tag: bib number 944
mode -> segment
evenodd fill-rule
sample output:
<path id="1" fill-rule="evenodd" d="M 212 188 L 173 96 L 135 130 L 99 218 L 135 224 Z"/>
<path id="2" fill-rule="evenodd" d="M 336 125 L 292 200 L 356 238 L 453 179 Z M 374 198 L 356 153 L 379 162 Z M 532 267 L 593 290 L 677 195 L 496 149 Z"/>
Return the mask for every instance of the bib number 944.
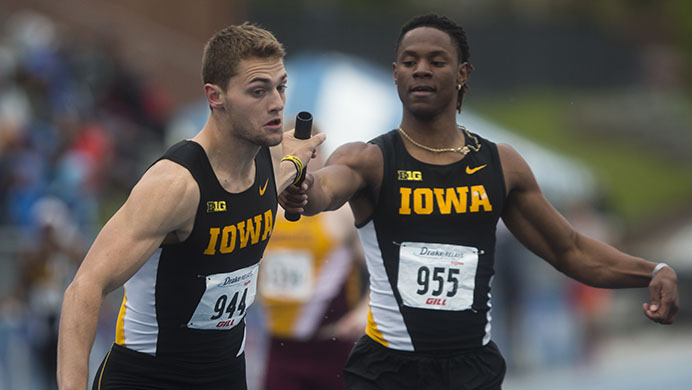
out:
<path id="1" fill-rule="evenodd" d="M 187 325 L 189 328 L 200 329 L 215 329 L 220 330 L 233 328 L 244 318 L 247 309 L 254 301 L 256 294 L 258 264 L 232 272 L 205 276 L 206 289 L 195 311 Z"/>

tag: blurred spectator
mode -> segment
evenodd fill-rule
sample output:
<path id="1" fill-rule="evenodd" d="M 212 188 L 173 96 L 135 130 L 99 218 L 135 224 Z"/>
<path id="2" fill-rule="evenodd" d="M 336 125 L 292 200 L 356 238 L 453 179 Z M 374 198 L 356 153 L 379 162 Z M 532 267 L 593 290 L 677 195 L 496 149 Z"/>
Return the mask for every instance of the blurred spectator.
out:
<path id="1" fill-rule="evenodd" d="M 40 363 L 40 375 L 50 389 L 57 388 L 55 376 L 58 324 L 64 291 L 71 280 L 85 252 L 85 246 L 64 202 L 56 198 L 41 198 L 32 208 L 31 213 L 34 221 L 33 232 L 28 238 L 20 253 L 20 272 L 15 292 L 20 302 L 24 305 L 28 321 L 27 328 L 30 344 L 34 349 Z"/>
<path id="2" fill-rule="evenodd" d="M 135 72 L 130 65 L 120 60 L 115 45 L 98 35 L 70 32 L 47 17 L 32 11 L 23 11 L 11 14 L 0 14 L 0 226 L 10 226 L 21 238 L 3 251 L 11 257 L 1 259 L 0 270 L 15 274 L 6 279 L 14 282 L 0 290 L 0 388 L 55 389 L 55 366 L 57 323 L 63 293 L 83 256 L 89 240 L 102 222 L 103 209 L 109 207 L 111 199 L 120 202 L 145 167 L 143 162 L 151 160 L 148 155 L 163 150 L 163 134 L 170 112 L 170 100 L 166 91 Z"/>
<path id="3" fill-rule="evenodd" d="M 367 310 L 367 301 L 362 294 L 360 248 L 356 249 L 352 218 L 348 209 L 343 208 L 334 212 L 311 217 L 303 217 L 299 223 L 287 222 L 280 210 L 272 237 L 260 269 L 259 296 L 266 312 L 265 321 L 269 336 L 265 386 L 266 390 L 313 389 L 343 389 L 342 369 L 356 339 L 364 334 Z"/>
<path id="4" fill-rule="evenodd" d="M 170 111 L 170 102 L 165 91 L 159 86 L 146 82 L 121 61 L 110 43 L 93 40 L 76 42 L 46 17 L 30 11 L 23 11 L 9 16 L 0 46 L 0 127 L 0 165 L 3 169 L 0 178 L 3 208 L 0 223 L 26 226 L 29 221 L 27 210 L 43 195 L 52 194 L 62 198 L 74 213 L 80 228 L 93 229 L 98 222 L 98 202 L 103 194 L 125 193 L 144 168 L 137 163 L 147 157 L 141 154 L 162 150 L 163 131 Z"/>

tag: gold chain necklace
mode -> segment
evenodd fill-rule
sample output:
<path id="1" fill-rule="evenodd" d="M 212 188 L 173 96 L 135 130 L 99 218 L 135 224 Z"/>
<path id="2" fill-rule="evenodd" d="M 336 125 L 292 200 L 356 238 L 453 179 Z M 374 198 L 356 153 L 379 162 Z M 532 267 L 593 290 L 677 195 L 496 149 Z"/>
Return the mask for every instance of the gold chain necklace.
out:
<path id="1" fill-rule="evenodd" d="M 481 145 L 476 137 L 469 133 L 467 129 L 464 126 L 456 124 L 458 128 L 466 134 L 467 140 L 470 138 L 474 140 L 475 146 L 466 144 L 455 148 L 432 148 L 421 144 L 415 141 L 399 126 L 397 128 L 400 133 L 409 141 L 414 145 L 424 150 L 435 153 L 456 152 L 465 155 L 471 151 L 478 152 L 480 149 Z"/>

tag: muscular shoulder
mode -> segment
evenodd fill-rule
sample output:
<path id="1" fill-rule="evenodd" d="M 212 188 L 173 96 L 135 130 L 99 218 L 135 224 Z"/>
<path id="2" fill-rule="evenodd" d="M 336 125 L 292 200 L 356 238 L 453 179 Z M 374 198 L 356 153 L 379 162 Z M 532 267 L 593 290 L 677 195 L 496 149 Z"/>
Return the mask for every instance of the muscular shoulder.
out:
<path id="1" fill-rule="evenodd" d="M 140 216 L 149 218 L 152 222 L 159 223 L 170 231 L 179 229 L 193 222 L 200 196 L 199 189 L 196 182 L 188 170 L 180 165 L 169 160 L 160 160 L 147 171 L 133 189 L 126 203 L 130 211 Z"/>
<path id="2" fill-rule="evenodd" d="M 497 144 L 500 160 L 507 190 L 508 193 L 516 189 L 524 190 L 537 187 L 537 184 L 532 172 L 528 164 L 520 154 L 513 148 L 506 144 Z"/>

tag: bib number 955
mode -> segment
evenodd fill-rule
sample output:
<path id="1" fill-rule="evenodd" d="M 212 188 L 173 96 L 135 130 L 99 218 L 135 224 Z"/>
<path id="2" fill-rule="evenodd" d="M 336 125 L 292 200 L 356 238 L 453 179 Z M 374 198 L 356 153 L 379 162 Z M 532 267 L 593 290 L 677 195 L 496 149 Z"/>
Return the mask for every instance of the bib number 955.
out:
<path id="1" fill-rule="evenodd" d="M 420 295 L 426 295 L 429 291 L 433 297 L 441 296 L 446 289 L 445 297 L 452 297 L 456 295 L 458 290 L 460 269 L 456 268 L 432 267 L 432 271 L 428 266 L 421 266 L 418 270 L 417 281 L 420 288 L 415 292 Z M 431 283 L 434 284 L 431 291 Z"/>
<path id="2" fill-rule="evenodd" d="M 403 242 L 400 247 L 399 269 L 397 286 L 404 305 L 410 307 L 437 310 L 459 311 L 470 309 L 473 303 L 475 284 L 476 271 L 478 263 L 478 248 L 447 244 Z"/>

